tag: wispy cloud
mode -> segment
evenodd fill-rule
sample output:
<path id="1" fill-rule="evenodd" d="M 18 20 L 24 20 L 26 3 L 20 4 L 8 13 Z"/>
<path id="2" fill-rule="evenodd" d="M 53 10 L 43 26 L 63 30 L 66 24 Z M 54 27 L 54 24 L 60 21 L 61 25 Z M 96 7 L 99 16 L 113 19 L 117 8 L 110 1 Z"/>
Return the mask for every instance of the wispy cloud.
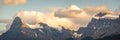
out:
<path id="1" fill-rule="evenodd" d="M 9 5 L 12 4 L 13 5 L 24 4 L 28 1 L 26 0 L 4 0 L 3 4 L 4 2 L 5 5 Z"/>
<path id="2" fill-rule="evenodd" d="M 0 19 L 0 23 L 9 23 L 11 20 L 12 19 Z"/>
<path id="3" fill-rule="evenodd" d="M 103 5 L 102 6 L 92 7 L 93 6 L 84 7 L 83 10 L 87 12 L 87 13 L 91 15 L 95 15 L 100 12 L 105 12 L 109 14 L 115 14 L 115 12 L 109 9 L 107 6 Z"/>

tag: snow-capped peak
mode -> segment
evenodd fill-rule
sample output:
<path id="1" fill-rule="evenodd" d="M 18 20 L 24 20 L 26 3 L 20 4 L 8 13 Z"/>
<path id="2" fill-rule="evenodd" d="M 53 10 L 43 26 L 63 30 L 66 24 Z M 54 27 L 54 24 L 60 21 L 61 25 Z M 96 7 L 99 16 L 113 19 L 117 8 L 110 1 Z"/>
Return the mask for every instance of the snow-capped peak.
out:
<path id="1" fill-rule="evenodd" d="M 120 16 L 114 15 L 106 15 L 104 16 L 103 17 L 103 18 L 114 19 L 118 18 Z"/>

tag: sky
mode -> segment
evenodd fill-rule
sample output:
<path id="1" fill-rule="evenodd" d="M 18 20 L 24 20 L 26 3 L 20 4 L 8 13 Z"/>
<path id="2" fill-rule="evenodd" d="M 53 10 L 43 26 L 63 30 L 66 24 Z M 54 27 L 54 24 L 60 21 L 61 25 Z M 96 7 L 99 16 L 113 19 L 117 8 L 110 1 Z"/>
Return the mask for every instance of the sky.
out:
<path id="1" fill-rule="evenodd" d="M 64 8 L 70 5 L 74 5 L 72 4 L 79 6 L 77 7 L 83 8 L 89 6 L 93 6 L 94 7 L 104 5 L 108 6 L 111 10 L 117 10 L 120 5 L 120 0 L 27 0 L 26 3 L 22 4 L 12 5 L 13 4 L 7 5 L 3 4 L 3 0 L 0 0 L 0 4 L 1 2 L 0 7 L 0 18 L 10 19 L 13 18 L 13 17 L 17 12 L 26 10 L 31 11 L 32 10 L 33 11 L 37 11 L 44 12 L 48 11 L 49 8 L 54 7 L 63 7 Z"/>

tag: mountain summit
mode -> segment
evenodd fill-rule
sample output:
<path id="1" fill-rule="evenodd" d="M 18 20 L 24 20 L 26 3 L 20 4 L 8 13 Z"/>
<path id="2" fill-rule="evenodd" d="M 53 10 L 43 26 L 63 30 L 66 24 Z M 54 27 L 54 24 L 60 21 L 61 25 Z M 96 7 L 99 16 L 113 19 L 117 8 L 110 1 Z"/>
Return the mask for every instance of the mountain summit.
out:
<path id="1" fill-rule="evenodd" d="M 24 23 L 19 17 L 15 17 L 15 18 L 9 30 L 1 35 L 0 38 L 0 40 L 65 40 L 72 37 L 72 32 L 71 31 L 66 29 L 62 27 L 62 30 L 61 31 L 57 29 L 49 27 L 47 24 L 43 23 L 39 23 L 40 25 L 39 26 L 40 28 L 33 29 L 29 28 L 29 26 Z"/>
<path id="2" fill-rule="evenodd" d="M 87 27 L 83 28 L 81 28 L 78 30 L 78 34 L 84 34 L 80 37 L 83 38 L 94 38 L 92 39 L 102 38 L 112 35 L 116 35 L 120 34 L 120 31 L 117 30 L 120 30 L 120 24 L 119 26 L 120 22 L 120 18 L 119 17 L 115 19 L 103 18 L 95 19 L 97 18 L 92 18 L 91 22 L 88 23 Z M 101 17 L 106 15 L 103 13 L 101 13 L 97 15 L 97 16 Z"/>

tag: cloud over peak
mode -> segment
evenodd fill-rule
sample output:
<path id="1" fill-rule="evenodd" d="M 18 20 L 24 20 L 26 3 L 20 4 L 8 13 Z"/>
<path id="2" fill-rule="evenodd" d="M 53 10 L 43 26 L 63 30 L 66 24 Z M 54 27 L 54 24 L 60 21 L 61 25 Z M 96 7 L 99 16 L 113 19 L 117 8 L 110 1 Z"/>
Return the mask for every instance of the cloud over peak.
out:
<path id="1" fill-rule="evenodd" d="M 29 11 L 24 11 L 18 12 L 16 16 L 18 16 L 25 22 L 29 25 L 30 25 L 31 28 L 38 28 L 37 24 L 41 22 L 44 23 L 48 24 L 50 26 L 55 28 L 59 28 L 63 27 L 67 29 L 74 30 L 78 30 L 79 27 L 87 27 L 87 25 L 91 20 L 94 16 L 100 12 L 105 12 L 106 14 L 113 15 L 114 13 L 114 11 L 112 11 L 106 6 L 91 7 L 79 8 L 79 7 L 75 5 L 71 5 L 65 8 L 54 8 L 52 9 L 51 7 L 52 11 L 53 12 L 46 12 L 48 13 L 43 12 Z"/>
<path id="2" fill-rule="evenodd" d="M 115 12 L 109 9 L 107 6 L 103 5 L 103 6 L 91 7 L 93 6 L 84 7 L 83 10 L 87 13 L 93 16 L 100 12 L 104 12 L 108 14 L 115 14 Z"/>
<path id="3" fill-rule="evenodd" d="M 41 22 L 44 23 L 48 24 L 48 25 L 53 27 L 56 28 L 61 27 L 59 26 L 63 27 L 62 26 L 67 29 L 74 30 L 78 30 L 79 27 L 86 27 L 87 25 L 90 21 L 92 17 L 92 16 L 87 13 L 82 9 L 78 7 L 75 5 L 71 5 L 66 8 L 55 8 L 57 9 L 54 8 L 56 11 L 46 13 L 42 12 L 30 11 L 22 11 L 17 13 L 17 17 L 18 16 L 27 23 L 31 25 L 36 25 L 36 24 Z M 33 27 L 31 28 L 35 28 L 37 27 Z"/>
<path id="4" fill-rule="evenodd" d="M 73 24 L 71 20 L 70 22 L 70 20 L 66 18 L 62 18 L 56 17 L 51 13 L 45 13 L 33 11 L 20 11 L 22 12 L 18 12 L 16 16 L 20 17 L 21 19 L 29 25 L 30 25 L 30 27 L 34 29 L 34 28 L 38 28 L 37 24 L 41 22 L 41 23 L 45 23 L 54 28 L 59 28 L 63 27 L 67 29 L 73 30 L 77 30 L 75 29 L 79 27 L 75 26 L 74 22 Z M 32 25 L 34 26 L 31 26 Z M 36 25 L 36 26 L 35 27 L 35 25 Z"/>

